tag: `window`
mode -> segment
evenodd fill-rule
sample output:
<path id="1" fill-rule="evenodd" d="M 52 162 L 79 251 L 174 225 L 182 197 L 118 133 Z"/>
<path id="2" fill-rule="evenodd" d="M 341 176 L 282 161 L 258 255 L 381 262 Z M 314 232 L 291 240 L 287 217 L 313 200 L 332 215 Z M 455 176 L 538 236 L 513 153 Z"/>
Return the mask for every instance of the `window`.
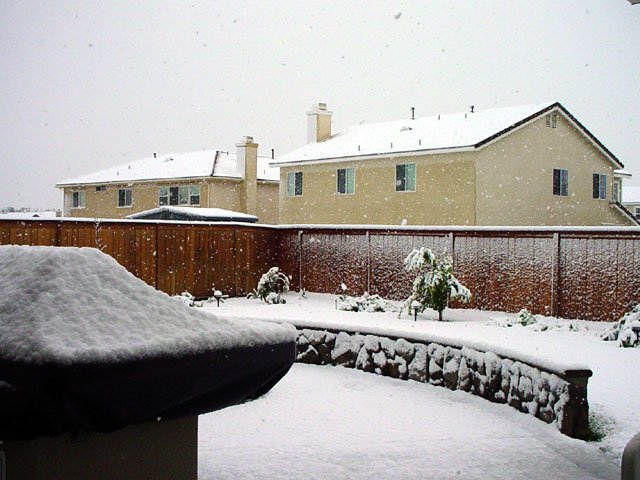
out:
<path id="1" fill-rule="evenodd" d="M 562 196 L 568 196 L 568 170 L 564 169 L 559 169 L 553 168 L 553 195 Z"/>
<path id="2" fill-rule="evenodd" d="M 158 206 L 175 205 L 200 205 L 200 185 L 184 185 L 182 186 L 159 187 L 158 192 Z"/>
<path id="3" fill-rule="evenodd" d="M 289 172 L 287 179 L 287 196 L 302 196 L 302 190 L 303 172 Z"/>
<path id="4" fill-rule="evenodd" d="M 607 179 L 607 175 L 601 174 L 593 174 L 593 198 L 598 199 L 607 199 L 606 193 Z"/>
<path id="5" fill-rule="evenodd" d="M 105 192 L 106 190 L 106 186 L 102 185 L 103 186 L 96 186 L 95 189 L 96 192 Z"/>
<path id="6" fill-rule="evenodd" d="M 355 185 L 354 168 L 346 168 L 342 169 L 337 169 L 337 194 L 353 194 L 355 191 Z"/>
<path id="7" fill-rule="evenodd" d="M 616 180 L 615 179 L 613 183 L 612 194 L 612 201 L 619 203 L 621 203 L 621 186 L 620 181 Z"/>
<path id="8" fill-rule="evenodd" d="M 119 189 L 118 192 L 118 207 L 131 207 L 132 203 L 132 190 L 130 189 Z"/>
<path id="9" fill-rule="evenodd" d="M 83 191 L 76 191 L 72 192 L 72 208 L 85 208 L 85 192 Z"/>
<path id="10" fill-rule="evenodd" d="M 636 218 L 640 219 L 640 206 L 636 206 L 635 209 L 635 214 Z"/>
<path id="11" fill-rule="evenodd" d="M 158 192 L 158 205 L 161 206 L 165 206 L 169 204 L 169 192 L 167 187 L 159 187 Z"/>
<path id="12" fill-rule="evenodd" d="M 396 192 L 414 192 L 416 189 L 416 164 L 401 164 L 396 166 L 396 187 L 395 185 Z"/>
<path id="13" fill-rule="evenodd" d="M 196 185 L 197 186 L 189 186 L 189 204 L 192 205 L 199 205 L 200 203 L 200 186 Z"/>

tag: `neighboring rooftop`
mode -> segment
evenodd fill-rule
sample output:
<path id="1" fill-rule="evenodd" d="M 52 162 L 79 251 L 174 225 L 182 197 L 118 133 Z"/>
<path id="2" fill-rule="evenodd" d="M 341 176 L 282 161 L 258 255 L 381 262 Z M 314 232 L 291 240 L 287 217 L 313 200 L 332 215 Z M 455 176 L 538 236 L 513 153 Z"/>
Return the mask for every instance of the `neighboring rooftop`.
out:
<path id="1" fill-rule="evenodd" d="M 623 185 L 622 190 L 622 203 L 640 203 L 640 186 L 631 186 Z"/>
<path id="2" fill-rule="evenodd" d="M 158 155 L 148 157 L 128 163 L 68 179 L 55 184 L 59 187 L 82 184 L 116 183 L 151 180 L 200 178 L 205 177 L 242 178 L 236 171 L 236 153 L 214 150 L 204 150 L 192 152 Z M 257 176 L 258 180 L 276 181 L 280 178 L 278 168 L 269 166 L 270 157 L 258 157 L 258 167 Z"/>
<path id="3" fill-rule="evenodd" d="M 218 208 L 183 207 L 169 206 L 163 206 L 156 208 L 140 212 L 127 216 L 130 219 L 147 219 L 170 220 L 202 221 L 223 222 L 235 222 L 254 223 L 258 221 L 258 217 L 249 214 Z"/>
<path id="4" fill-rule="evenodd" d="M 576 124 L 583 134 L 604 151 L 619 168 L 623 166 L 613 154 L 558 102 L 549 102 L 540 104 L 483 110 L 477 108 L 473 113 L 469 112 L 435 115 L 426 117 L 360 125 L 350 127 L 344 132 L 335 134 L 325 141 L 310 143 L 273 161 L 270 165 L 282 165 L 301 162 L 309 162 L 334 159 L 370 157 L 396 155 L 404 153 L 440 151 L 454 149 L 472 149 L 480 147 L 492 139 L 538 116 L 556 108 Z"/>

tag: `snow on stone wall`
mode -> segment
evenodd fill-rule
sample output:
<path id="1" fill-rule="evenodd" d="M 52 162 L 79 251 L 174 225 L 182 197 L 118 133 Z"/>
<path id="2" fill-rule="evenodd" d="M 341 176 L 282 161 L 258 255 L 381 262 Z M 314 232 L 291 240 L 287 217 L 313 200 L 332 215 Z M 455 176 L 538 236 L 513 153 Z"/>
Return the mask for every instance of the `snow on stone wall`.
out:
<path id="1" fill-rule="evenodd" d="M 297 334 L 297 362 L 313 364 L 343 366 L 400 379 L 417 381 L 456 390 L 462 390 L 496 403 L 505 403 L 520 411 L 531 415 L 547 423 L 553 423 L 563 433 L 569 436 L 581 438 L 587 435 L 588 427 L 587 379 L 591 375 L 591 371 L 577 372 L 575 376 L 562 376 L 522 362 L 466 347 L 459 348 L 437 343 L 422 343 L 365 334 L 301 329 Z"/>

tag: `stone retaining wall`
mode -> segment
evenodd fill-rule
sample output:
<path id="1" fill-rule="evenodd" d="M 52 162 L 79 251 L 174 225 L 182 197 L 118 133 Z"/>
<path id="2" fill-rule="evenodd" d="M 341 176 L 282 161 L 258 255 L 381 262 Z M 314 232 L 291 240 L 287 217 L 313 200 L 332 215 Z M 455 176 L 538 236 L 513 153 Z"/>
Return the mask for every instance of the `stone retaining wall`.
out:
<path id="1" fill-rule="evenodd" d="M 335 332 L 324 330 L 300 329 L 297 340 L 297 361 L 311 364 L 344 366 L 404 380 L 408 379 L 456 390 L 462 390 L 482 397 L 492 402 L 505 403 L 522 412 L 530 414 L 547 423 L 554 423 L 563 434 L 577 438 L 586 438 L 588 434 L 587 382 L 592 373 L 588 370 L 553 372 L 523 362 L 502 357 L 492 352 L 484 352 L 466 347 L 459 348 L 438 343 L 429 343 L 357 333 Z"/>

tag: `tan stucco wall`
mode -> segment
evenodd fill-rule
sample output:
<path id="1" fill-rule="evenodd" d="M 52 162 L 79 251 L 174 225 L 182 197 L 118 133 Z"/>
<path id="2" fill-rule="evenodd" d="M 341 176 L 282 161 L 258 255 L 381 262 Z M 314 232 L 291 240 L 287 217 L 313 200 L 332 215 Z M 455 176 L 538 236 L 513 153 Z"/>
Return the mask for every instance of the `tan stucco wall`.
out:
<path id="1" fill-rule="evenodd" d="M 107 218 L 123 218 L 134 213 L 158 207 L 158 188 L 162 186 L 193 185 L 200 185 L 200 207 L 215 208 L 221 208 L 241 212 L 246 212 L 246 204 L 244 198 L 243 181 L 236 179 L 217 178 L 211 179 L 176 182 L 171 181 L 125 184 L 106 184 L 106 192 L 96 192 L 95 184 L 81 188 L 64 188 L 65 206 L 64 215 L 72 217 Z M 278 183 L 259 182 L 257 186 L 258 206 L 258 215 L 260 223 L 276 223 L 278 214 Z M 118 192 L 119 188 L 132 188 L 132 207 L 118 208 Z M 70 196 L 74 190 L 85 190 L 85 208 L 71 208 Z"/>
<path id="2" fill-rule="evenodd" d="M 94 433 L 72 440 L 68 434 L 52 438 L 40 437 L 30 441 L 0 442 L 0 451 L 6 454 L 6 480 L 114 480 L 141 480 L 145 479 L 166 480 L 180 479 L 197 480 L 197 415 L 178 419 L 134 425 L 108 434 Z"/>
<path id="3" fill-rule="evenodd" d="M 400 225 L 405 218 L 408 225 L 473 225 L 475 189 L 474 166 L 470 156 L 466 154 L 455 158 L 450 155 L 417 156 L 408 158 L 369 160 L 281 168 L 280 187 L 280 223 L 379 224 Z M 395 164 L 416 163 L 416 192 L 395 192 Z M 354 167 L 355 176 L 355 193 L 350 195 L 340 195 L 336 193 L 336 173 L 338 168 Z M 303 171 L 303 195 L 298 197 L 287 197 L 287 173 L 296 171 Z"/>
<path id="4" fill-rule="evenodd" d="M 404 218 L 411 225 L 631 225 L 626 217 L 610 206 L 614 165 L 563 117 L 559 115 L 556 128 L 546 127 L 543 117 L 478 150 L 423 156 L 413 156 L 281 167 L 280 186 L 280 223 L 379 224 L 399 225 Z M 395 192 L 395 164 L 416 163 L 416 192 Z M 355 195 L 336 195 L 336 169 L 347 167 L 355 168 Z M 553 167 L 569 170 L 569 197 L 553 196 Z M 303 194 L 299 197 L 287 197 L 287 173 L 296 171 L 303 172 Z M 594 173 L 607 174 L 607 199 L 592 199 L 592 177 Z"/>
<path id="5" fill-rule="evenodd" d="M 629 221 L 611 206 L 614 165 L 560 114 L 556 128 L 546 127 L 544 117 L 510 134 L 478 151 L 476 159 L 476 176 L 477 180 L 476 201 L 477 211 L 476 215 L 477 225 L 601 225 L 606 224 L 629 225 Z M 553 196 L 553 168 L 561 168 L 569 171 L 568 196 Z M 607 175 L 607 199 L 592 199 L 592 182 L 594 173 Z"/>
<path id="6" fill-rule="evenodd" d="M 279 212 L 278 206 L 279 202 L 279 186 L 277 182 L 258 182 L 257 187 L 257 214 L 259 223 L 277 224 Z"/>

